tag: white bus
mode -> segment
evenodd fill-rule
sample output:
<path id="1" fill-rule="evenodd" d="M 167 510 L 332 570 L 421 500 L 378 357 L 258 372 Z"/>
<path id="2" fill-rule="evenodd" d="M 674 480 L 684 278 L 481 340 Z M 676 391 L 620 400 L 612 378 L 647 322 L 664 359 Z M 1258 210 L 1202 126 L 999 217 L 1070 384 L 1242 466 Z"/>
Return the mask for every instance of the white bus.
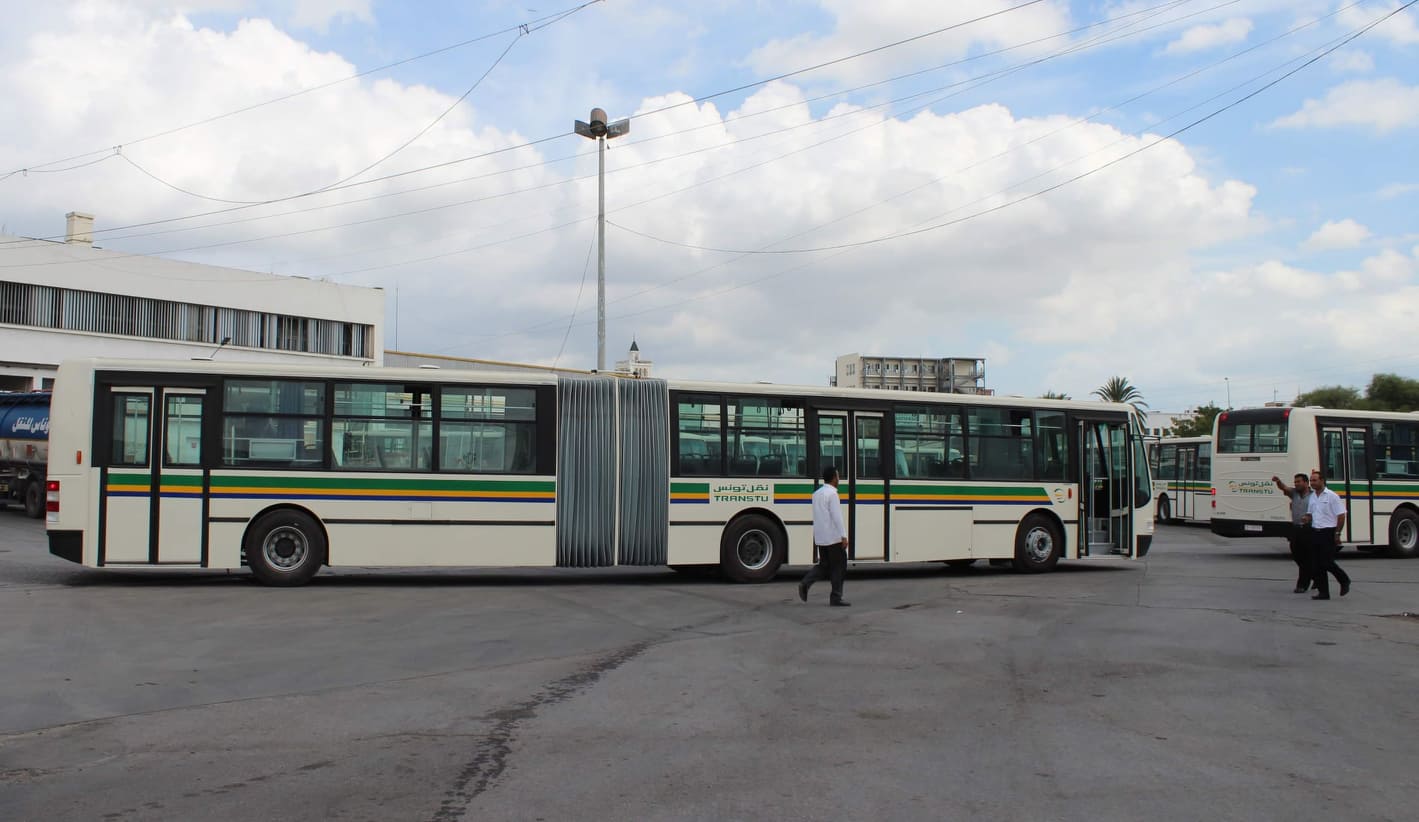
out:
<path id="1" fill-rule="evenodd" d="M 1212 515 L 1212 531 L 1223 536 L 1285 536 L 1291 524 L 1288 500 L 1270 479 L 1276 475 L 1289 485 L 1294 474 L 1308 474 L 1317 467 L 1326 473 L 1327 483 L 1347 504 L 1343 541 L 1368 548 L 1388 545 L 1395 556 L 1419 556 L 1419 414 L 1410 413 L 1267 407 L 1220 413 L 1214 426 L 1213 478 L 1216 506 Z"/>
<path id="2" fill-rule="evenodd" d="M 1210 523 L 1212 490 L 1211 471 L 1212 439 L 1208 436 L 1203 437 L 1165 438 L 1150 445 L 1156 518 L 1161 522 Z"/>
<path id="3" fill-rule="evenodd" d="M 716 566 L 732 581 L 770 580 L 782 565 L 814 562 L 809 500 L 824 465 L 839 465 L 853 560 L 859 563 L 990 560 L 1030 572 L 1051 570 L 1059 559 L 1142 556 L 1149 550 L 1153 525 L 1148 464 L 1129 407 L 1122 405 L 821 388 L 417 369 L 345 368 L 226 363 L 89 360 L 63 363 L 55 383 L 47 504 L 51 553 L 93 567 L 248 568 L 264 584 L 306 583 L 321 566 Z"/>

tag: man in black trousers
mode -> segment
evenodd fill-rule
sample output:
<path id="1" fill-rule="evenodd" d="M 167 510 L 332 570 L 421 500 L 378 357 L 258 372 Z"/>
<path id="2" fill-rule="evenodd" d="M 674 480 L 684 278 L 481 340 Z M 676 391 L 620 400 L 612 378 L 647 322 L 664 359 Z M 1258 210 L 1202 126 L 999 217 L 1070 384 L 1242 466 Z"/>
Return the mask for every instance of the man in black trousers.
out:
<path id="1" fill-rule="evenodd" d="M 1271 477 L 1274 484 L 1289 498 L 1292 517 L 1292 529 L 1289 535 L 1289 544 L 1292 557 L 1298 568 L 1298 574 L 1294 593 L 1304 593 L 1309 589 L 1314 565 L 1311 534 L 1304 521 L 1310 503 L 1310 492 L 1307 475 L 1303 473 L 1296 473 L 1294 477 L 1294 488 L 1289 488 L 1276 476 Z"/>
<path id="2" fill-rule="evenodd" d="M 1319 600 L 1330 600 L 1328 574 L 1333 574 L 1340 585 L 1340 596 L 1346 595 L 1350 588 L 1350 577 L 1335 563 L 1335 555 L 1339 547 L 1346 517 L 1344 504 L 1335 493 L 1326 487 L 1324 475 L 1321 470 L 1312 470 L 1310 479 L 1311 495 L 1307 517 L 1313 539 L 1313 551 L 1314 567 L 1312 577 L 1317 593 L 1311 598 Z"/>
<path id="3" fill-rule="evenodd" d="M 836 467 L 829 465 L 823 471 L 823 484 L 812 495 L 813 526 L 814 542 L 819 554 L 819 560 L 798 585 L 799 599 L 806 602 L 809 589 L 813 583 L 827 577 L 831 583 L 830 606 L 845 607 L 851 605 L 842 598 L 847 559 L 846 555 L 849 542 L 844 522 L 838 490 L 840 478 Z"/>

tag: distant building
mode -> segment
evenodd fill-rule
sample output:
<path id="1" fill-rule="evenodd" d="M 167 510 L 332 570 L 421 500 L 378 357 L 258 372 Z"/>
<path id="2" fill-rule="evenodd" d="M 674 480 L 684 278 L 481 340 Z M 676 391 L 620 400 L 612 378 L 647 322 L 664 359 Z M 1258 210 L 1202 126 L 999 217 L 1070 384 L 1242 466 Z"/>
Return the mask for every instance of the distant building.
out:
<path id="1" fill-rule="evenodd" d="M 644 378 L 649 376 L 653 364 L 652 361 L 642 359 L 640 353 L 637 342 L 633 339 L 626 359 L 616 362 L 615 367 L 616 372 L 626 373 L 636 377 Z"/>
<path id="2" fill-rule="evenodd" d="M 110 251 L 93 247 L 93 216 L 72 211 L 67 218 L 66 239 L 61 242 L 0 235 L 0 390 L 49 389 L 60 361 L 98 356 L 151 359 L 216 358 L 220 360 L 368 364 L 381 364 L 385 302 L 383 290 Z"/>
<path id="3" fill-rule="evenodd" d="M 1189 412 L 1165 412 L 1148 410 L 1146 414 L 1145 427 L 1145 434 L 1152 436 L 1163 437 L 1171 436 L 1178 420 L 1192 416 Z"/>
<path id="4" fill-rule="evenodd" d="M 867 355 L 853 353 L 837 357 L 835 374 L 831 384 L 840 387 L 853 387 L 873 389 L 946 393 L 993 394 L 992 390 L 985 388 L 985 359 L 976 357 L 957 357 L 935 358 Z"/>

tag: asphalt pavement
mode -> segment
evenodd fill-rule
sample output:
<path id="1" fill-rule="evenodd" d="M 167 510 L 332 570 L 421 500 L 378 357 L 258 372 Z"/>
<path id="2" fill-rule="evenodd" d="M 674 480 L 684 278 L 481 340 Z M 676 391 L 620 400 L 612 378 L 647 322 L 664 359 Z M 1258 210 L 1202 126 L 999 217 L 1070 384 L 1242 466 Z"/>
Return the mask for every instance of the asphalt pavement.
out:
<path id="1" fill-rule="evenodd" d="M 1291 592 L 1295 569 L 1279 539 L 1225 540 L 1197 527 L 1163 526 L 1148 559 L 1065 561 L 1053 575 L 1026 576 L 995 568 L 916 565 L 849 569 L 848 608 L 828 608 L 826 584 L 804 605 L 794 595 L 798 568 L 765 585 L 737 586 L 662 570 L 331 571 L 301 589 L 263 589 L 243 573 L 87 570 L 48 555 L 40 522 L 0 513 L 0 820 L 555 820 L 904 819 L 1197 820 L 1411 819 L 1419 798 L 1414 767 L 1419 686 L 1419 562 L 1344 553 L 1339 560 L 1356 581 L 1351 595 L 1321 603 Z"/>

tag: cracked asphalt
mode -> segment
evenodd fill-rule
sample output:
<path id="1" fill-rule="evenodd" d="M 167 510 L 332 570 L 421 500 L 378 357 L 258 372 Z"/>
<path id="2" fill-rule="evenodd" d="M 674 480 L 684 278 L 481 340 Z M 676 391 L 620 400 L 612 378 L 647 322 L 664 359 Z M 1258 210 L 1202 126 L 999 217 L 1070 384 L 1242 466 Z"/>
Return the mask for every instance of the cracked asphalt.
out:
<path id="1" fill-rule="evenodd" d="M 732 586 L 662 570 L 326 572 L 304 590 L 261 589 L 241 573 L 99 572 L 48 556 L 40 523 L 0 513 L 0 820 L 1002 819 L 1105 820 L 1410 819 L 1419 799 L 1415 770 L 1419 632 L 1418 562 L 1344 553 L 1339 560 L 1356 581 L 1351 595 L 1320 603 L 1290 592 L 1295 573 L 1281 540 L 1223 540 L 1200 528 L 1163 527 L 1148 560 L 1069 562 L 1047 576 L 923 565 L 850 570 L 847 609 L 828 609 L 825 589 L 804 606 L 795 597 L 797 569 L 764 586 Z"/>

